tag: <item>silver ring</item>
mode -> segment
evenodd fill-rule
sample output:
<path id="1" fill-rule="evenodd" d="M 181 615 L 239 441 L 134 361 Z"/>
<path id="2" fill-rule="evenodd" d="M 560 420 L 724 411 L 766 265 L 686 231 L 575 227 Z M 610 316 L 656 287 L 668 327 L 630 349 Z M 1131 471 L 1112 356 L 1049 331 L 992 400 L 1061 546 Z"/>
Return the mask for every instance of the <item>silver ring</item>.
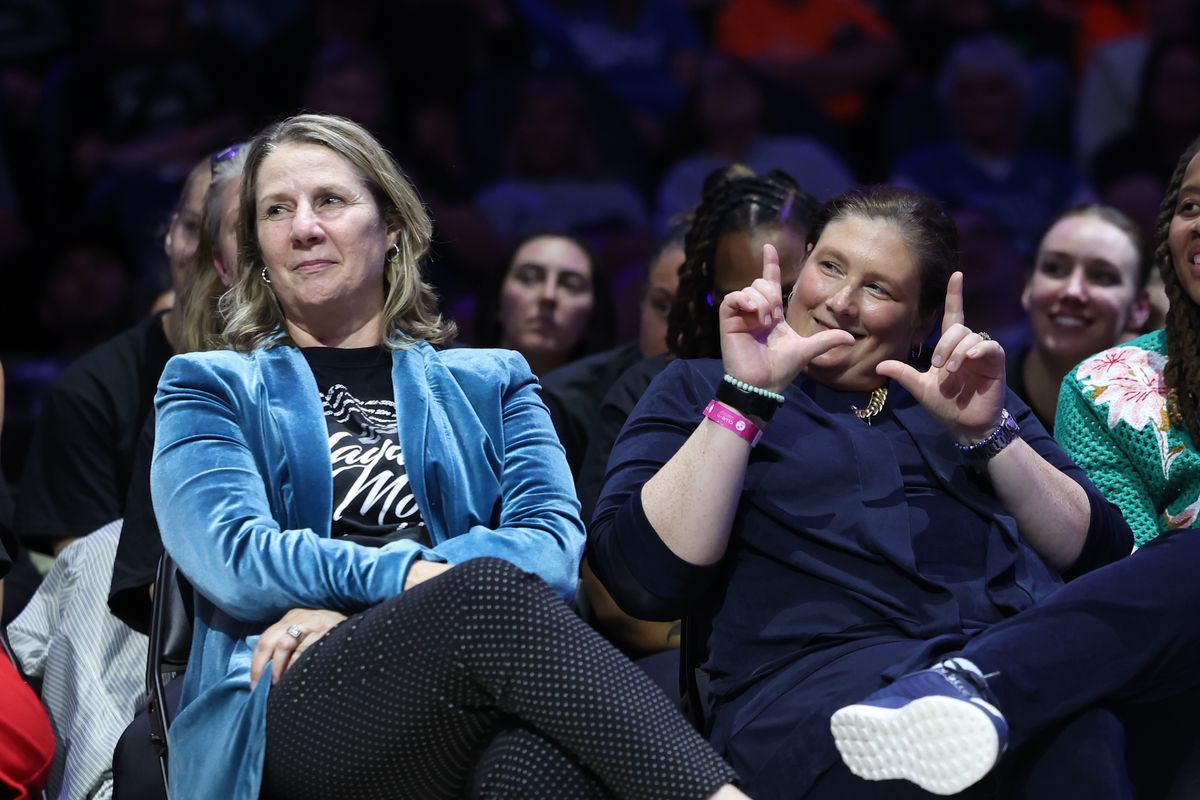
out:
<path id="1" fill-rule="evenodd" d="M 297 641 L 301 640 L 304 634 L 303 630 L 298 625 L 292 624 L 287 627 L 285 632 Z"/>
<path id="2" fill-rule="evenodd" d="M 977 334 L 983 341 L 989 341 L 993 338 L 986 332 L 982 331 L 978 331 Z"/>

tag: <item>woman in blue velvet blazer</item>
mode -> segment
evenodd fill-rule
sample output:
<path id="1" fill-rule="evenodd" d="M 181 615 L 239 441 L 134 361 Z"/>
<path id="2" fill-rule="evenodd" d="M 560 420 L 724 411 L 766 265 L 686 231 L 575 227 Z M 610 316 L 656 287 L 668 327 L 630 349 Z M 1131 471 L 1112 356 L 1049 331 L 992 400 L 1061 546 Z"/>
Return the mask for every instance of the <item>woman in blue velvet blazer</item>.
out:
<path id="1" fill-rule="evenodd" d="M 570 612 L 583 536 L 569 471 L 533 377 L 520 355 L 506 351 L 437 350 L 451 336 L 415 266 L 428 247 L 431 224 L 414 192 L 376 141 L 357 125 L 335 117 L 303 115 L 269 128 L 250 145 L 241 198 L 239 279 L 222 302 L 227 350 L 181 356 L 169 362 L 159 386 L 152 491 L 165 546 L 196 589 L 195 639 L 178 715 L 171 729 L 171 789 L 176 798 L 522 796 L 564 796 L 583 787 L 623 796 L 738 796 L 733 773 L 639 673 Z"/>

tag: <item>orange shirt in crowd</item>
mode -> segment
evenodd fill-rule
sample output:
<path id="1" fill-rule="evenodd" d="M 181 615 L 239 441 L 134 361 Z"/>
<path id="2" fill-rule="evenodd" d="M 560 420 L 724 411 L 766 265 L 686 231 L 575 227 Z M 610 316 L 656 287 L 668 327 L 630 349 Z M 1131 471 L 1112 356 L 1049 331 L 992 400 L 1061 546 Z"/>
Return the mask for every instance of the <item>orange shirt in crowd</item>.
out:
<path id="1" fill-rule="evenodd" d="M 715 44 L 718 51 L 749 62 L 763 59 L 794 60 L 831 53 L 842 40 L 854 38 L 885 39 L 892 36 L 892 29 L 861 0 L 731 0 L 718 15 L 715 28 Z M 861 112 L 864 100 L 861 92 L 847 92 L 825 98 L 824 105 L 827 115 L 836 120 L 852 120 Z"/>

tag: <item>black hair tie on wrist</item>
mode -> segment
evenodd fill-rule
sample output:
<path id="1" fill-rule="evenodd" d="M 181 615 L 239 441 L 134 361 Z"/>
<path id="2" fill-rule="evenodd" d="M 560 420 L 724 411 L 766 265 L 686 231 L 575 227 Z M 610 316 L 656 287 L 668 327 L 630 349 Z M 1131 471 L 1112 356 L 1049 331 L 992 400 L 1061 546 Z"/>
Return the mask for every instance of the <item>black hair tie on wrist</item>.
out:
<path id="1" fill-rule="evenodd" d="M 781 404 L 769 397 L 756 393 L 746 391 L 723 379 L 717 388 L 714 398 L 749 417 L 755 417 L 765 423 L 771 419 Z"/>

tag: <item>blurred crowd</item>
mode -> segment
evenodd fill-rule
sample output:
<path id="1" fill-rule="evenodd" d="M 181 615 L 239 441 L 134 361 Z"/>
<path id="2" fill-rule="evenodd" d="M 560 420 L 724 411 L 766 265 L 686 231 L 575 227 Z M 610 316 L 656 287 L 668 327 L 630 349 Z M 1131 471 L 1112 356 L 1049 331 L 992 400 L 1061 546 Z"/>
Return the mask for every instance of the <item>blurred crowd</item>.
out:
<path id="1" fill-rule="evenodd" d="M 164 227 L 195 161 L 297 110 L 342 114 L 375 132 L 409 173 L 435 220 L 435 248 L 424 269 L 465 344 L 516 344 L 497 324 L 520 290 L 551 278 L 507 270 L 517 245 L 538 232 L 572 233 L 589 251 L 583 265 L 594 288 L 568 356 L 595 352 L 636 336 L 645 265 L 664 232 L 699 201 L 705 175 L 735 161 L 761 173 L 781 167 L 820 201 L 860 183 L 887 182 L 919 188 L 952 210 L 961 232 L 968 315 L 1013 346 L 1028 336 L 1021 293 L 1041 235 L 1064 210 L 1093 200 L 1123 211 L 1149 239 L 1174 159 L 1200 129 L 1200 3 L 1195 0 L 307 0 L 252 3 L 233 0 L 9 0 L 0 11 L 0 262 L 11 287 L 0 299 L 0 353 L 9 375 L 3 465 L 10 477 L 18 477 L 45 389 L 67 363 L 171 299 Z"/>

